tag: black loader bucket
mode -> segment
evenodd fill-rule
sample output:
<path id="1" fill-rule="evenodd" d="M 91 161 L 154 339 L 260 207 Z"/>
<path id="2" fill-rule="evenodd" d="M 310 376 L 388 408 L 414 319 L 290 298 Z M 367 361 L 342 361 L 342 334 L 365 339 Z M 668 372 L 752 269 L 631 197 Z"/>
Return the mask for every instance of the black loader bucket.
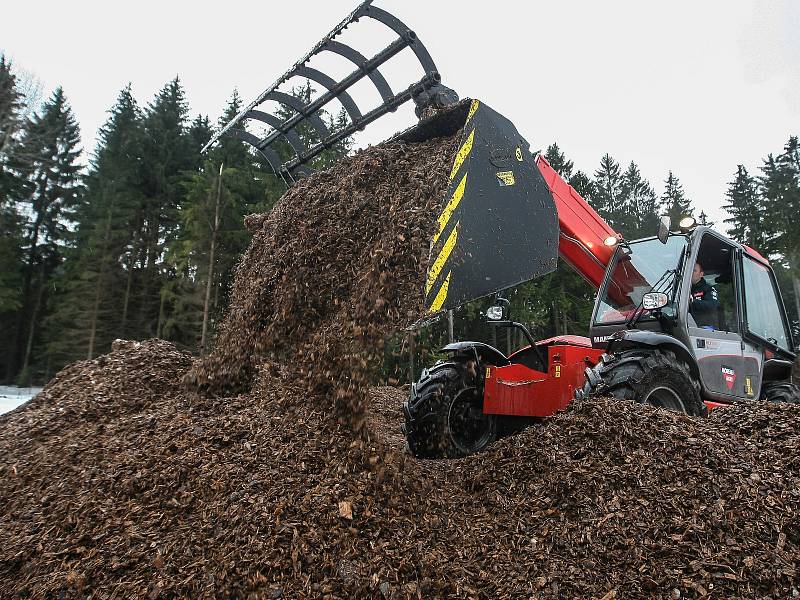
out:
<path id="1" fill-rule="evenodd" d="M 447 194 L 437 218 L 436 231 L 432 240 L 430 260 L 425 282 L 425 307 L 428 314 L 449 309 L 554 271 L 557 265 L 559 232 L 557 212 L 553 198 L 529 150 L 529 145 L 510 121 L 478 100 L 460 102 L 398 136 L 408 141 L 419 141 L 431 137 L 453 134 L 461 129 L 461 142 L 452 166 Z"/>
<path id="2" fill-rule="evenodd" d="M 559 231 L 554 200 L 529 151 L 529 145 L 509 120 L 477 100 L 458 101 L 458 94 L 443 85 L 432 58 L 418 37 L 401 20 L 366 0 L 350 14 L 278 80 L 248 105 L 209 142 L 204 151 L 225 134 L 244 140 L 256 148 L 288 186 L 311 170 L 309 163 L 324 151 L 410 100 L 414 100 L 419 123 L 395 137 L 412 143 L 461 132 L 460 146 L 453 163 L 447 193 L 435 218 L 429 267 L 424 284 L 426 314 L 434 314 L 554 271 L 557 263 Z M 393 32 L 393 42 L 370 58 L 336 39 L 342 31 L 367 17 L 381 23 Z M 378 68 L 407 47 L 413 52 L 424 73 L 422 78 L 396 93 Z M 312 67 L 314 57 L 325 52 L 335 53 L 351 61 L 356 69 L 339 81 Z M 378 106 L 365 112 L 350 95 L 349 88 L 367 76 L 383 99 Z M 325 91 L 315 99 L 305 103 L 285 90 L 293 78 L 317 82 Z M 321 110 L 336 98 L 347 112 L 348 124 L 332 132 L 322 119 Z M 257 108 L 268 100 L 280 103 L 288 117 L 280 118 Z M 279 140 L 287 142 L 295 156 L 283 162 L 272 145 Z M 262 137 L 246 131 L 248 120 L 268 125 L 270 129 Z M 306 144 L 297 127 L 307 123 L 315 133 L 314 142 Z"/>

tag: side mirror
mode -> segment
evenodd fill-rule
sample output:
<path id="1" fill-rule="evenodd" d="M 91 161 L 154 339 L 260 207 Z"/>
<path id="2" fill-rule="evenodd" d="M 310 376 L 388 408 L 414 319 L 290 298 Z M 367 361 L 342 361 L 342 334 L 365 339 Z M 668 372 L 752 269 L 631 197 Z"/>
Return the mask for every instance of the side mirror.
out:
<path id="1" fill-rule="evenodd" d="M 497 297 L 496 300 L 497 304 L 492 306 L 487 309 L 486 314 L 487 321 L 494 322 L 509 321 L 510 303 L 506 298 Z"/>
<path id="2" fill-rule="evenodd" d="M 668 304 L 669 299 L 666 293 L 660 293 L 653 292 L 644 294 L 642 301 L 643 308 L 647 310 L 654 310 L 662 308 Z"/>
<path id="3" fill-rule="evenodd" d="M 657 236 L 659 240 L 662 244 L 666 244 L 668 239 L 670 230 L 671 222 L 670 217 L 665 215 L 660 218 Z"/>
<path id="4" fill-rule="evenodd" d="M 496 305 L 487 309 L 486 314 L 487 319 L 493 321 L 499 321 L 504 320 L 504 311 L 502 306 Z"/>

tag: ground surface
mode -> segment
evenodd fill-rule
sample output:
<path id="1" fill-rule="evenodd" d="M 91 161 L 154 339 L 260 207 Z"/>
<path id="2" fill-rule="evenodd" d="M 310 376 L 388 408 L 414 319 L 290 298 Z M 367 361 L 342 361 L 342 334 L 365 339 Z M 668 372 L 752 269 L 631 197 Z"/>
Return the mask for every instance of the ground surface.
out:
<path id="1" fill-rule="evenodd" d="M 250 394 L 224 398 L 206 398 L 179 390 L 178 382 L 192 360 L 163 341 L 119 344 L 112 354 L 67 368 L 34 400 L 0 420 L 0 597 L 180 598 L 612 598 L 688 597 L 785 598 L 797 593 L 800 550 L 800 450 L 797 407 L 754 405 L 697 419 L 626 403 L 596 399 L 496 443 L 484 454 L 453 461 L 418 461 L 405 454 L 399 408 L 408 390 L 387 387 L 369 389 L 365 438 L 340 425 L 278 366 L 263 371 Z"/>
<path id="2" fill-rule="evenodd" d="M 12 410 L 18 406 L 29 400 L 39 392 L 43 388 L 19 388 L 15 386 L 0 386 L 0 415 Z"/>
<path id="3" fill-rule="evenodd" d="M 800 594 L 800 435 L 797 427 L 800 407 L 754 403 L 696 419 L 643 406 L 597 398 L 573 404 L 567 411 L 495 444 L 483 454 L 452 461 L 418 461 L 407 455 L 399 428 L 406 389 L 370 387 L 387 336 L 420 316 L 423 284 L 459 138 L 412 144 L 391 143 L 367 150 L 293 186 L 271 213 L 247 218 L 253 241 L 238 268 L 230 307 L 212 354 L 198 361 L 164 341 L 115 342 L 112 353 L 65 367 L 30 403 L 0 417 L 0 598 L 481 598 L 785 598 Z"/>

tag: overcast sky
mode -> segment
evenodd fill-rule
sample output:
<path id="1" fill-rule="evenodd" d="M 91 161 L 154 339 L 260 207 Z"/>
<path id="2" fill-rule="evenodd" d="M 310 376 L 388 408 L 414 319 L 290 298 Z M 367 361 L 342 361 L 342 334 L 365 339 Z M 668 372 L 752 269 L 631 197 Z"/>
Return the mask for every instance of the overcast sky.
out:
<path id="1" fill-rule="evenodd" d="M 800 132 L 800 1 L 674 1 L 670 2 L 612 1 L 508 2 L 376 0 L 375 4 L 394 13 L 418 34 L 434 59 L 445 83 L 464 97 L 477 97 L 511 119 L 536 151 L 556 141 L 580 169 L 592 174 L 606 151 L 625 166 L 633 159 L 660 194 L 668 169 L 678 176 L 696 207 L 721 222 L 725 190 L 739 162 L 754 172 L 768 153 L 779 153 L 789 136 Z M 141 0 L 135 3 L 43 0 L 35 3 L 6 3 L 0 22 L 0 47 L 16 64 L 36 74 L 49 91 L 62 84 L 82 127 L 84 146 L 92 150 L 96 133 L 121 88 L 131 81 L 138 102 L 145 106 L 164 83 L 179 74 L 193 112 L 217 118 L 235 86 L 248 103 L 356 6 L 356 0 L 289 2 L 180 2 Z M 344 39 L 365 52 L 378 49 L 390 40 L 385 28 L 367 20 L 349 28 Z M 407 108 L 375 124 L 357 140 L 361 144 L 377 142 L 413 122 L 413 113 Z M 396 91 L 405 87 L 420 76 L 407 49 L 385 71 Z M 365 109 L 377 95 L 365 80 L 353 93 Z M 329 68 L 334 76 L 350 71 L 334 60 L 316 65 Z"/>

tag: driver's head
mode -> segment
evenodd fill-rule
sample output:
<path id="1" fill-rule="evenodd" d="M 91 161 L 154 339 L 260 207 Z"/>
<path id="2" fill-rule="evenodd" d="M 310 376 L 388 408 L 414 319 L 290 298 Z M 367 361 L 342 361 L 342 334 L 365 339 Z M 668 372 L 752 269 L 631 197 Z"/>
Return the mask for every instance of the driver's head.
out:
<path id="1" fill-rule="evenodd" d="M 692 278 L 692 284 L 697 284 L 704 276 L 704 272 L 702 264 L 700 262 L 696 262 L 693 269 Z"/>

